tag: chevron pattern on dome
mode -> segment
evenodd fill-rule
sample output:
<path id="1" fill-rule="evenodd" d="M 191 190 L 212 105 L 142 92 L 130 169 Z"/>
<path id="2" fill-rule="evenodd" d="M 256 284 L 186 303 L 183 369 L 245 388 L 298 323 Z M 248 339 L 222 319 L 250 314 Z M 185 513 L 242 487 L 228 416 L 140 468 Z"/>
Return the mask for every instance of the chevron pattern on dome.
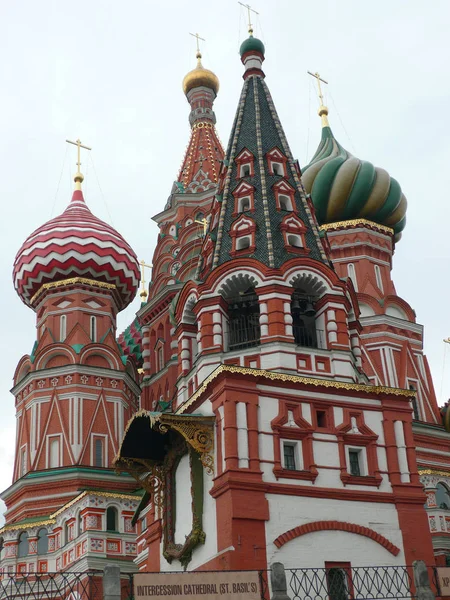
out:
<path id="1" fill-rule="evenodd" d="M 75 277 L 83 277 L 115 285 L 118 291 L 120 300 L 120 309 L 124 308 L 134 299 L 140 280 L 140 273 L 138 261 L 134 252 L 121 235 L 112 227 L 93 215 L 85 203 L 81 190 L 76 190 L 68 207 L 62 214 L 41 226 L 28 237 L 17 254 L 14 262 L 13 279 L 15 288 L 24 303 L 31 306 L 31 299 L 45 283 L 53 282 Z"/>
<path id="2" fill-rule="evenodd" d="M 326 126 L 322 130 L 322 139 L 312 160 L 302 171 L 302 181 L 306 190 L 311 196 L 319 223 L 323 224 L 360 218 L 365 218 L 381 225 L 391 227 L 398 236 L 405 226 L 407 202 L 398 182 L 383 169 L 374 166 L 369 162 L 358 159 L 343 148 L 335 138 L 330 127 Z"/>

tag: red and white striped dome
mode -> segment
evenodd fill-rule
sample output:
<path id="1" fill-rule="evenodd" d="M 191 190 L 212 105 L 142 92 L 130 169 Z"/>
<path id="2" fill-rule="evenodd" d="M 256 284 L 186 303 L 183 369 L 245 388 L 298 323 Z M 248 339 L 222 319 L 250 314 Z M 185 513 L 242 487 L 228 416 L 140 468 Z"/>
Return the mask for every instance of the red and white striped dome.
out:
<path id="1" fill-rule="evenodd" d="M 119 293 L 121 304 L 120 309 L 124 308 L 134 299 L 140 280 L 140 269 L 135 253 L 121 235 L 113 228 L 92 214 L 85 202 L 81 190 L 75 190 L 70 204 L 62 214 L 46 223 L 33 232 L 24 243 L 17 254 L 14 262 L 13 277 L 15 289 L 25 304 L 31 306 L 31 300 L 43 284 L 75 277 L 82 277 L 115 285 Z"/>

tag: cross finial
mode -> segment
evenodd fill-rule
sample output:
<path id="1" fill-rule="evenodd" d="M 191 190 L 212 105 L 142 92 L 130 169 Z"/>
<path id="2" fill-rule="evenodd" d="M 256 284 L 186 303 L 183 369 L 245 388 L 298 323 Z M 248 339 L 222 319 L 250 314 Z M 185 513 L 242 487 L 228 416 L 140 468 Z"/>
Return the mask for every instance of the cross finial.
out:
<path id="1" fill-rule="evenodd" d="M 320 100 L 319 115 L 322 119 L 322 127 L 328 127 L 329 125 L 327 117 L 328 113 L 328 108 L 324 104 L 324 100 L 321 86 L 321 82 L 328 85 L 328 82 L 322 78 L 321 78 L 319 72 L 313 73 L 308 70 L 308 74 L 315 78 L 317 82 L 318 90 L 318 95 Z"/>
<path id="2" fill-rule="evenodd" d="M 250 37 L 253 37 L 253 27 L 251 21 L 251 12 L 252 12 L 257 15 L 259 15 L 259 13 L 255 10 L 248 4 L 245 4 L 239 1 L 237 2 L 242 6 L 247 9 L 248 13 L 248 30 Z"/>
<path id="3" fill-rule="evenodd" d="M 196 38 L 197 53 L 196 56 L 197 59 L 201 59 L 202 56 L 200 50 L 199 44 L 199 40 L 206 41 L 204 38 L 200 37 L 201 36 L 197 33 L 193 34 L 194 33 L 190 33 L 190 35 Z"/>
<path id="4" fill-rule="evenodd" d="M 203 226 L 203 237 L 206 237 L 207 228 L 208 224 L 208 219 L 204 218 L 200 220 L 197 220 L 196 218 L 195 223 L 196 223 Z"/>
<path id="5" fill-rule="evenodd" d="M 80 148 L 82 148 L 90 151 L 92 148 L 82 144 L 80 139 L 78 139 L 74 142 L 66 139 L 66 142 L 77 146 L 77 172 L 74 177 L 74 182 L 75 180 L 76 185 L 75 189 L 81 190 L 81 184 L 84 178 L 81 172 Z"/>
<path id="6" fill-rule="evenodd" d="M 144 302 L 148 295 L 146 290 L 145 283 L 146 283 L 145 278 L 145 267 L 150 269 L 154 266 L 152 265 L 146 264 L 144 260 L 140 260 L 141 272 L 141 287 L 140 296 L 143 302 Z"/>

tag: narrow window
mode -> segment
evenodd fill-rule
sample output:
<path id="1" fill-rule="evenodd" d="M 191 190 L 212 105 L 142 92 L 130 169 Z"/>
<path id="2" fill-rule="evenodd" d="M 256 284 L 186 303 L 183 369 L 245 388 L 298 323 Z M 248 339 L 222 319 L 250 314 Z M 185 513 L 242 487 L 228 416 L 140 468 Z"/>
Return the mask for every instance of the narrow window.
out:
<path id="1" fill-rule="evenodd" d="M 349 460 L 350 474 L 354 476 L 361 476 L 361 468 L 360 459 L 361 451 L 351 449 L 353 450 L 349 450 Z"/>
<path id="2" fill-rule="evenodd" d="M 60 342 L 64 342 L 66 335 L 67 323 L 67 319 L 66 315 L 61 315 L 60 318 Z"/>
<path id="3" fill-rule="evenodd" d="M 353 596 L 353 588 L 351 578 L 351 567 L 350 563 L 325 563 L 326 569 L 328 593 L 329 600 L 347 600 Z"/>
<path id="4" fill-rule="evenodd" d="M 412 398 L 411 397 L 411 402 L 413 410 L 414 419 L 416 420 L 420 420 L 420 417 L 418 407 L 417 397 L 416 396 Z M 409 390 L 411 390 L 416 391 L 416 390 L 415 386 L 410 384 L 409 386 Z"/>
<path id="5" fill-rule="evenodd" d="M 352 281 L 356 292 L 357 291 L 358 291 L 357 279 L 354 264 L 350 262 L 347 266 L 348 276 Z"/>
<path id="6" fill-rule="evenodd" d="M 49 460 L 49 468 L 56 468 L 60 466 L 60 450 L 59 439 L 50 439 Z"/>
<path id="7" fill-rule="evenodd" d="M 378 265 L 374 265 L 375 274 L 377 287 L 379 288 L 382 293 L 384 293 L 384 290 L 382 280 L 380 267 Z"/>
<path id="8" fill-rule="evenodd" d="M 95 316 L 91 316 L 90 319 L 90 337 L 92 342 L 96 342 L 97 340 L 97 320 Z"/>
<path id="9" fill-rule="evenodd" d="M 295 453 L 295 444 L 284 443 L 283 446 L 284 464 L 284 468 L 290 470 L 297 470 L 296 460 Z"/>
<path id="10" fill-rule="evenodd" d="M 280 209 L 283 210 L 288 211 L 292 211 L 292 204 L 291 200 L 289 196 L 283 195 L 279 195 L 279 199 Z"/>
<path id="11" fill-rule="evenodd" d="M 106 527 L 107 531 L 117 531 L 117 509 L 113 507 L 108 507 L 106 513 Z"/>
<path id="12" fill-rule="evenodd" d="M 20 559 L 20 557 L 24 557 L 28 555 L 28 535 L 26 532 L 22 532 L 19 536 L 18 540 L 18 544 L 17 555 Z"/>
<path id="13" fill-rule="evenodd" d="M 20 476 L 24 476 L 26 474 L 27 470 L 27 457 L 26 450 L 24 447 L 21 452 L 20 472 Z"/>
<path id="14" fill-rule="evenodd" d="M 325 410 L 317 410 L 316 413 L 317 427 L 320 428 L 327 428 L 327 415 Z"/>
<path id="15" fill-rule="evenodd" d="M 160 346 L 157 351 L 158 361 L 158 370 L 162 370 L 164 367 L 164 351 L 162 346 Z"/>
<path id="16" fill-rule="evenodd" d="M 94 466 L 98 467 L 102 467 L 104 466 L 103 457 L 103 441 L 100 439 L 96 439 L 94 445 L 94 453 L 95 451 L 94 460 Z"/>
<path id="17" fill-rule="evenodd" d="M 37 548 L 37 554 L 40 555 L 47 554 L 48 550 L 48 534 L 47 529 L 43 528 L 38 531 Z"/>
<path id="18" fill-rule="evenodd" d="M 83 531 L 83 517 L 81 512 L 79 512 L 78 515 L 78 535 L 81 535 Z"/>
<path id="19" fill-rule="evenodd" d="M 450 509 L 450 498 L 449 493 L 446 487 L 442 483 L 438 483 L 436 489 L 436 493 L 435 497 L 437 506 L 441 509 L 446 510 Z"/>
<path id="20" fill-rule="evenodd" d="M 272 166 L 272 171 L 274 175 L 284 175 L 284 171 L 283 166 L 279 163 L 274 163 L 273 161 Z"/>
<path id="21" fill-rule="evenodd" d="M 69 526 L 67 521 L 65 521 L 63 530 L 64 532 L 64 537 L 63 544 L 66 545 L 69 543 L 70 539 L 70 533 Z"/>

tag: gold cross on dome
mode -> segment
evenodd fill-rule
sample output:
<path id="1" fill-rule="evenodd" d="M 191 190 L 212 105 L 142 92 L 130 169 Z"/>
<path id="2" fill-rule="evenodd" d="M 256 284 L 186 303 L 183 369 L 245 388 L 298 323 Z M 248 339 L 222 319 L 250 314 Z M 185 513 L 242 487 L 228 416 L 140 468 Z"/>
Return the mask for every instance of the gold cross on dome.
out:
<path id="1" fill-rule="evenodd" d="M 190 35 L 196 38 L 197 54 L 197 58 L 199 58 L 198 54 L 199 55 L 201 56 L 199 44 L 199 40 L 206 41 L 204 38 L 200 37 L 201 36 L 197 33 L 193 34 L 194 33 L 190 33 Z"/>
<path id="2" fill-rule="evenodd" d="M 251 21 L 251 12 L 252 12 L 257 15 L 259 15 L 259 13 L 255 10 L 248 4 L 245 4 L 239 1 L 237 2 L 242 6 L 247 9 L 248 13 L 248 31 L 251 37 L 253 34 L 253 27 Z"/>
<path id="3" fill-rule="evenodd" d="M 144 299 L 148 296 L 145 286 L 146 281 L 145 280 L 145 267 L 150 269 L 154 266 L 152 265 L 146 264 L 144 260 L 140 260 L 141 272 L 141 289 L 140 296 L 144 302 Z"/>
<path id="4" fill-rule="evenodd" d="M 66 139 L 66 142 L 77 146 L 77 170 L 80 174 L 81 170 L 80 149 L 82 148 L 90 151 L 92 148 L 82 144 L 80 139 L 78 139 L 74 142 Z"/>
<path id="5" fill-rule="evenodd" d="M 317 80 L 318 90 L 318 94 L 320 101 L 321 105 L 324 105 L 324 101 L 321 87 L 320 82 L 321 82 L 328 85 L 328 82 L 321 78 L 318 72 L 314 73 L 308 71 L 308 74 L 315 78 Z"/>

